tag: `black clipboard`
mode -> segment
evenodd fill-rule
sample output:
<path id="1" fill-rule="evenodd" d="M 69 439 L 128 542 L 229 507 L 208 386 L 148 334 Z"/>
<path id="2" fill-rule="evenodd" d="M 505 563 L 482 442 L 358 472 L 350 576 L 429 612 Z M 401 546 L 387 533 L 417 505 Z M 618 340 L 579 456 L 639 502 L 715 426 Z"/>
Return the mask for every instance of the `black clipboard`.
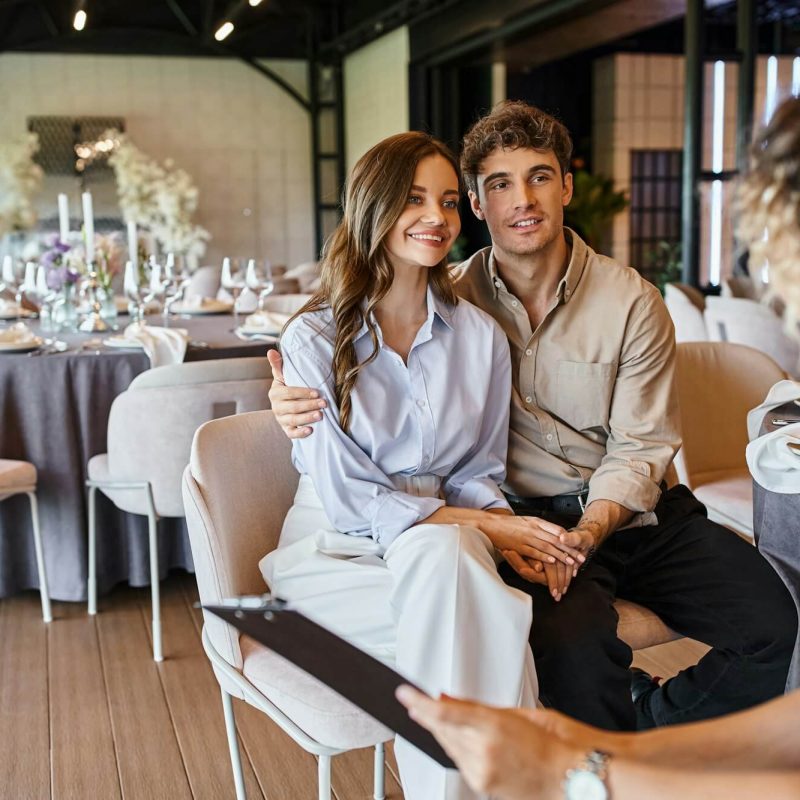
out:
<path id="1" fill-rule="evenodd" d="M 284 601 L 266 596 L 231 599 L 222 606 L 201 606 L 211 612 L 321 681 L 445 767 L 454 769 L 455 765 L 430 732 L 411 719 L 406 709 L 395 697 L 395 689 L 402 684 L 415 685 L 384 664 L 300 613 L 290 609 Z"/>

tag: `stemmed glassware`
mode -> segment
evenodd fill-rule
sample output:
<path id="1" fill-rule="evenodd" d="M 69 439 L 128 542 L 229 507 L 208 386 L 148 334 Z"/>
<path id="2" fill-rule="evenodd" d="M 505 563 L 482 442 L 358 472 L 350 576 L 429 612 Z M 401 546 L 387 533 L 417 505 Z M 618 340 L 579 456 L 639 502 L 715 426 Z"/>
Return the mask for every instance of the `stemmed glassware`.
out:
<path id="1" fill-rule="evenodd" d="M 123 290 L 126 298 L 129 302 L 129 311 L 133 322 L 143 324 L 144 322 L 144 312 L 149 292 L 140 284 L 138 271 L 131 260 L 126 262 L 123 284 Z"/>
<path id="2" fill-rule="evenodd" d="M 39 314 L 42 331 L 55 331 L 56 327 L 53 318 L 54 303 L 57 298 L 57 294 L 47 283 L 47 268 L 41 264 L 36 271 L 35 297 L 39 308 Z"/>
<path id="3" fill-rule="evenodd" d="M 23 315 L 23 309 L 22 302 L 24 297 L 28 297 L 35 303 L 37 293 L 36 278 L 36 264 L 30 261 L 26 263 L 23 280 L 17 284 L 16 288 L 15 299 L 18 309 L 18 314 L 17 321 L 20 321 Z"/>
<path id="4" fill-rule="evenodd" d="M 238 300 L 241 293 L 246 286 L 245 274 L 239 263 L 234 266 L 230 258 L 227 257 L 223 259 L 221 278 L 221 286 L 227 290 L 233 298 L 234 327 L 239 328 Z"/>
<path id="5" fill-rule="evenodd" d="M 164 318 L 164 327 L 169 327 L 169 315 L 173 305 L 183 297 L 190 278 L 184 267 L 183 259 L 175 257 L 171 252 L 167 257 L 164 270 L 163 286 L 164 300 L 163 314 Z"/>
<path id="6" fill-rule="evenodd" d="M 258 295 L 258 312 L 264 312 L 264 301 L 269 294 L 274 290 L 274 283 L 270 261 L 266 259 L 261 260 L 249 259 L 247 264 L 245 280 L 247 287 Z"/>

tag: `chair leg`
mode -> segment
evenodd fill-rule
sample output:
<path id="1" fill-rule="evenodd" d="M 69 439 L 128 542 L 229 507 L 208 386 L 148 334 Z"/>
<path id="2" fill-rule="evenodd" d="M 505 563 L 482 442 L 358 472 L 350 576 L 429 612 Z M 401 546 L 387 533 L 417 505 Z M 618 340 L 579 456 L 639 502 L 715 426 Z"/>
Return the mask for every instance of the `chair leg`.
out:
<path id="1" fill-rule="evenodd" d="M 385 800 L 385 751 L 383 742 L 375 745 L 374 751 L 374 790 L 373 794 L 374 800 Z"/>
<path id="2" fill-rule="evenodd" d="M 38 573 L 43 618 L 44 622 L 48 623 L 52 621 L 52 617 L 48 586 L 46 574 L 38 512 L 38 506 L 35 492 L 31 491 L 26 493 L 30 502 L 33 534 Z"/>
<path id="3" fill-rule="evenodd" d="M 90 486 L 88 493 L 88 575 L 87 582 L 88 614 L 93 615 L 97 613 L 96 561 L 96 498 L 97 486 Z"/>
<path id="4" fill-rule="evenodd" d="M 331 800 L 331 757 L 320 755 L 318 758 L 318 796 L 319 800 Z"/>
<path id="5" fill-rule="evenodd" d="M 160 604 L 160 577 L 157 534 L 157 519 L 150 484 L 146 488 L 148 503 L 148 525 L 152 612 L 153 657 L 156 662 L 163 662 Z"/>
<path id="6" fill-rule="evenodd" d="M 221 688 L 224 715 L 235 787 L 236 800 L 246 800 L 246 793 L 236 730 L 232 699 L 230 694 Z"/>

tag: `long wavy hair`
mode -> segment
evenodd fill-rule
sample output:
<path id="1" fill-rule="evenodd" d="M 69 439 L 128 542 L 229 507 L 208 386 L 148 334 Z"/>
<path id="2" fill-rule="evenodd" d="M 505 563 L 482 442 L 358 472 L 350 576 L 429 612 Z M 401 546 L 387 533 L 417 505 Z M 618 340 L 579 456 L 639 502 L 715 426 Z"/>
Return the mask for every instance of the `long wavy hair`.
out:
<path id="1" fill-rule="evenodd" d="M 458 162 L 445 144 L 422 132 L 406 132 L 386 138 L 370 149 L 353 167 L 343 193 L 344 218 L 326 242 L 322 252 L 320 288 L 294 316 L 331 307 L 335 329 L 332 370 L 335 396 L 342 430 L 349 431 L 352 407 L 351 394 L 361 370 L 378 356 L 380 347 L 372 312 L 392 286 L 394 271 L 386 249 L 385 239 L 407 205 L 417 166 L 427 156 L 442 156 L 459 176 Z M 442 301 L 455 306 L 457 299 L 445 258 L 428 272 L 429 285 Z M 365 323 L 372 342 L 372 353 L 359 364 L 354 342 Z"/>
<path id="2" fill-rule="evenodd" d="M 786 304 L 785 318 L 789 332 L 797 336 L 795 324 L 800 318 L 800 98 L 785 100 L 775 111 L 768 125 L 755 140 L 752 149 L 751 169 L 742 182 L 737 197 L 738 224 L 737 232 L 743 246 L 748 248 L 750 253 L 750 274 L 755 275 L 765 264 L 769 265 L 770 295 L 780 297 Z"/>

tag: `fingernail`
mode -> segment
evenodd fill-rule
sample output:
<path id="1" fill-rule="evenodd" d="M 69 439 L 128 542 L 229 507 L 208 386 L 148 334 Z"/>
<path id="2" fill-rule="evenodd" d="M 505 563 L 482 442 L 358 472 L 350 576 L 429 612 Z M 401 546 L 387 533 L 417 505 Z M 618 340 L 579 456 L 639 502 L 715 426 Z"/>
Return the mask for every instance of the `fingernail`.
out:
<path id="1" fill-rule="evenodd" d="M 314 419 L 316 420 L 320 420 L 322 417 L 321 413 L 317 412 L 314 415 Z"/>
<path id="2" fill-rule="evenodd" d="M 573 572 L 573 577 L 576 577 L 578 573 L 578 571 L 576 568 Z"/>
<path id="3" fill-rule="evenodd" d="M 317 398 L 319 396 L 317 392 L 316 391 L 312 391 L 310 396 L 313 399 Z"/>
<path id="4" fill-rule="evenodd" d="M 572 557 L 567 556 L 566 561 L 566 563 L 570 565 L 574 565 L 574 559 L 570 558 Z"/>
<path id="5" fill-rule="evenodd" d="M 318 403 L 318 407 L 320 408 L 324 408 L 326 406 L 326 402 L 323 400 L 322 400 Z"/>
<path id="6" fill-rule="evenodd" d="M 556 559 L 552 556 L 548 556 L 548 563 L 555 563 Z"/>
<path id="7" fill-rule="evenodd" d="M 579 555 L 578 558 L 580 562 L 584 562 L 586 561 L 586 557 L 583 555 Z"/>

